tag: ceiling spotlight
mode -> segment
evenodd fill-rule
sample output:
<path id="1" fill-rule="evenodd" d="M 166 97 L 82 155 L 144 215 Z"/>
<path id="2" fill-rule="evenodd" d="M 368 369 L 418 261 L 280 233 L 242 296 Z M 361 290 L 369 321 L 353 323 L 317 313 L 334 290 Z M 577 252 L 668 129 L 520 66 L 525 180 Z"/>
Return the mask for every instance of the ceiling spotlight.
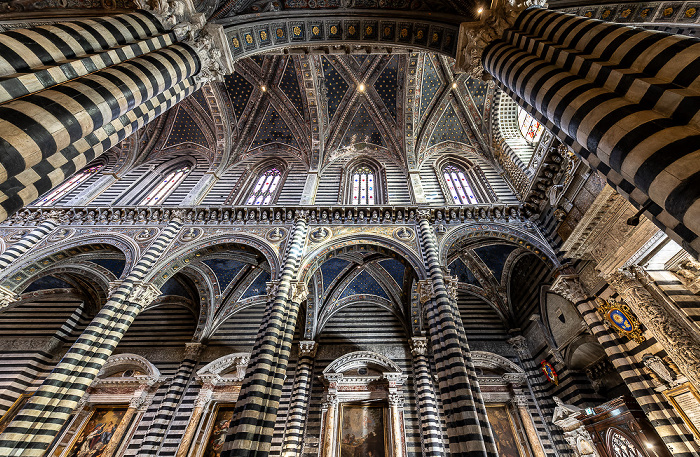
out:
<path id="1" fill-rule="evenodd" d="M 358 85 L 358 89 L 360 92 L 364 92 L 366 88 L 367 87 L 363 84 L 365 83 L 360 83 L 359 87 Z"/>
<path id="2" fill-rule="evenodd" d="M 265 85 L 262 85 L 261 88 L 262 92 L 266 92 L 267 89 Z"/>
<path id="3" fill-rule="evenodd" d="M 453 82 L 452 87 L 454 89 L 458 88 L 457 87 L 457 83 L 455 82 Z"/>
<path id="4" fill-rule="evenodd" d="M 483 12 L 483 8 L 481 6 L 479 9 L 478 7 L 477 13 L 480 14 Z"/>

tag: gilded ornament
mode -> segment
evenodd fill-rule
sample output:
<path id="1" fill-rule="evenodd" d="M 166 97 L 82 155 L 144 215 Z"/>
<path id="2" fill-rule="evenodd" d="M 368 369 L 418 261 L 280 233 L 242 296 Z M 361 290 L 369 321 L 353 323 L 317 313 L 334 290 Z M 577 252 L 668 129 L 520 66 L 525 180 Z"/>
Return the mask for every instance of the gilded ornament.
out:
<path id="1" fill-rule="evenodd" d="M 260 31 L 260 36 L 261 40 L 267 40 L 268 38 L 266 31 Z"/>
<path id="2" fill-rule="evenodd" d="M 432 42 L 434 43 L 438 42 L 439 38 L 439 34 L 435 32 L 432 36 Z"/>
<path id="3" fill-rule="evenodd" d="M 670 16 L 673 14 L 674 10 L 672 7 L 666 7 L 663 12 L 663 16 L 666 17 Z"/>
<path id="4" fill-rule="evenodd" d="M 613 328 L 619 333 L 640 344 L 646 340 L 641 329 L 641 325 L 628 306 L 621 302 L 609 301 L 598 298 L 596 300 L 598 304 L 597 309 L 604 318 L 606 323 Z"/>
<path id="5" fill-rule="evenodd" d="M 620 14 L 621 19 L 622 18 L 626 18 L 629 17 L 632 11 L 630 8 L 626 8 L 628 9 L 624 9 Z"/>
<path id="6" fill-rule="evenodd" d="M 276 30 L 276 34 L 278 38 L 280 38 L 284 37 L 284 30 L 281 28 L 277 28 Z"/>
<path id="7" fill-rule="evenodd" d="M 421 39 L 424 37 L 424 31 L 422 30 L 418 30 L 418 32 L 416 34 L 416 38 L 420 40 Z"/>
<path id="8" fill-rule="evenodd" d="M 334 25 L 330 27 L 330 30 L 331 34 L 336 35 L 338 32 L 338 30 L 337 26 Z"/>
<path id="9" fill-rule="evenodd" d="M 373 27 L 371 26 L 367 26 L 365 30 L 365 33 L 368 35 L 372 35 L 373 33 Z"/>
<path id="10" fill-rule="evenodd" d="M 697 9 L 693 7 L 689 7 L 685 12 L 685 15 L 686 17 L 691 18 L 695 16 L 697 11 Z"/>
<path id="11" fill-rule="evenodd" d="M 356 33 L 356 31 L 355 27 L 351 25 L 348 29 L 349 36 L 350 35 L 355 35 Z"/>
<path id="12" fill-rule="evenodd" d="M 298 26 L 294 26 L 293 30 L 293 34 L 296 36 L 300 36 L 301 34 L 301 28 Z"/>
<path id="13" fill-rule="evenodd" d="M 408 29 L 406 28 L 402 28 L 400 32 L 401 39 L 402 38 L 407 38 L 408 36 Z"/>
<path id="14" fill-rule="evenodd" d="M 245 39 L 248 44 L 252 44 L 253 43 L 253 39 L 251 35 L 250 34 L 246 34 L 248 35 L 245 35 Z"/>

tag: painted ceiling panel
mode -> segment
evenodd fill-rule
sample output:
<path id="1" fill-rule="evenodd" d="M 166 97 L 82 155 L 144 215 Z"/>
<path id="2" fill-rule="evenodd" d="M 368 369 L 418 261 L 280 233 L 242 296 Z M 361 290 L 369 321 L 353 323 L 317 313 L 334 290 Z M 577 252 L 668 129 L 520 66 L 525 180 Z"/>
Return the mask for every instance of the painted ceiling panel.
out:
<path id="1" fill-rule="evenodd" d="M 384 69 L 375 83 L 375 88 L 388 110 L 393 119 L 396 120 L 396 108 L 398 85 L 398 81 L 397 77 L 398 71 L 398 57 L 393 55 L 389 62 Z"/>
<path id="2" fill-rule="evenodd" d="M 294 62 L 292 58 L 289 58 L 282 78 L 280 82 L 280 87 L 281 89 L 292 103 L 299 114 L 302 116 L 304 112 L 302 98 Z"/>
<path id="3" fill-rule="evenodd" d="M 298 146 L 293 134 L 280 114 L 271 106 L 269 106 L 262 123 L 252 144 L 251 149 L 275 142 L 283 143 L 298 148 Z"/>
<path id="4" fill-rule="evenodd" d="M 124 270 L 125 264 L 125 260 L 121 259 L 91 259 L 90 261 L 107 269 L 111 272 L 118 278 L 120 277 Z"/>
<path id="5" fill-rule="evenodd" d="M 215 274 L 219 283 L 220 290 L 223 292 L 238 273 L 245 265 L 244 263 L 229 259 L 208 259 L 203 261 Z"/>
<path id="6" fill-rule="evenodd" d="M 368 55 L 364 55 L 360 54 L 359 55 L 355 55 L 353 56 L 356 61 L 358 64 L 358 65 L 362 66 L 367 59 L 368 57 Z"/>
<path id="7" fill-rule="evenodd" d="M 169 295 L 180 296 L 192 299 L 191 293 L 178 281 L 176 277 L 171 277 L 161 288 L 161 296 L 165 296 Z"/>
<path id="8" fill-rule="evenodd" d="M 466 79 L 465 84 L 468 91 L 470 93 L 475 105 L 481 114 L 483 114 L 483 110 L 486 98 L 488 87 L 487 83 L 477 80 L 470 77 Z"/>
<path id="9" fill-rule="evenodd" d="M 471 144 L 468 137 L 461 122 L 457 116 L 451 104 L 448 104 L 437 125 L 433 132 L 432 136 L 427 147 L 430 147 L 445 141 L 450 141 Z"/>
<path id="10" fill-rule="evenodd" d="M 373 295 L 382 297 L 388 299 L 390 299 L 386 293 L 376 280 L 366 271 L 362 271 L 343 291 L 340 297 L 342 299 L 354 295 Z"/>
<path id="11" fill-rule="evenodd" d="M 428 12 L 441 12 L 455 14 L 456 10 L 463 16 L 473 18 L 476 9 L 475 4 L 468 0 L 450 2 L 443 0 L 351 0 L 343 1 L 339 0 L 285 0 L 284 5 L 285 9 L 310 9 L 333 8 L 366 9 L 404 10 L 411 11 L 422 10 Z"/>
<path id="12" fill-rule="evenodd" d="M 493 272 L 496 279 L 500 281 L 503 272 L 505 261 L 510 253 L 518 247 L 515 246 L 499 244 L 477 248 L 474 250 L 481 259 L 489 268 Z"/>
<path id="13" fill-rule="evenodd" d="M 264 61 L 265 57 L 261 55 L 254 55 L 256 56 L 252 56 L 251 58 L 258 66 L 262 68 Z"/>
<path id="14" fill-rule="evenodd" d="M 458 277 L 459 282 L 461 282 L 478 286 L 479 282 L 471 271 L 464 263 L 461 259 L 457 259 L 449 265 L 450 272 Z"/>
<path id="15" fill-rule="evenodd" d="M 211 117 L 211 113 L 209 107 L 209 105 L 203 93 L 202 89 L 193 93 L 191 97 L 199 103 L 210 118 Z"/>
<path id="16" fill-rule="evenodd" d="M 263 270 L 256 278 L 241 297 L 241 299 L 244 299 L 256 296 L 266 295 L 267 291 L 267 284 L 270 280 L 270 276 L 269 272 Z"/>
<path id="17" fill-rule="evenodd" d="M 329 119 L 331 119 L 337 110 L 341 100 L 348 89 L 349 85 L 326 57 L 321 58 L 324 77 L 324 85 L 328 107 L 328 111 Z"/>
<path id="18" fill-rule="evenodd" d="M 179 108 L 178 110 L 176 119 L 167 141 L 163 148 L 163 149 L 184 143 L 192 143 L 207 147 L 208 145 L 207 139 L 193 119 L 190 116 L 185 109 Z"/>
<path id="19" fill-rule="evenodd" d="M 424 62 L 423 77 L 421 87 L 421 94 L 419 116 L 423 117 L 431 102 L 443 85 L 438 75 L 438 73 L 429 55 L 424 55 Z"/>
<path id="20" fill-rule="evenodd" d="M 363 103 L 356 112 L 351 123 L 346 132 L 341 143 L 342 146 L 348 146 L 360 143 L 370 143 L 381 146 L 385 146 L 381 134 L 379 130 L 369 114 Z"/>
<path id="21" fill-rule="evenodd" d="M 387 259 L 379 262 L 382 267 L 390 274 L 400 288 L 403 286 L 403 281 L 405 270 L 405 266 L 400 262 L 394 259 Z"/>
<path id="22" fill-rule="evenodd" d="M 37 291 L 42 290 L 54 289 L 59 288 L 72 288 L 72 286 L 62 280 L 52 276 L 46 276 L 39 279 L 30 284 L 23 292 L 24 293 Z"/>
<path id="23" fill-rule="evenodd" d="M 231 75 L 225 76 L 225 87 L 231 101 L 233 111 L 237 118 L 238 118 L 242 115 L 243 111 L 247 104 L 253 91 L 253 85 L 248 82 L 242 75 L 236 72 Z"/>
<path id="24" fill-rule="evenodd" d="M 321 267 L 323 286 L 324 291 L 341 272 L 345 268 L 350 264 L 350 262 L 339 258 L 332 258 L 325 262 Z"/>

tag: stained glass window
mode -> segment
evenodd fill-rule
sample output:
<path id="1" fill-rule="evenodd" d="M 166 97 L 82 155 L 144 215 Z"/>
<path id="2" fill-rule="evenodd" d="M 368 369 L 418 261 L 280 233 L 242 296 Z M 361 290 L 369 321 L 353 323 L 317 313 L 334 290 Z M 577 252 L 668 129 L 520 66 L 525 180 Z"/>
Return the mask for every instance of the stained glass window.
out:
<path id="1" fill-rule="evenodd" d="M 540 138 L 543 132 L 543 126 L 529 114 L 518 106 L 518 121 L 521 133 L 526 140 L 530 143 L 536 143 Z"/>
<path id="2" fill-rule="evenodd" d="M 282 174 L 280 170 L 276 168 L 271 168 L 260 175 L 251 194 L 246 202 L 246 205 L 267 205 L 271 203 L 274 195 L 280 184 Z"/>
<path id="3" fill-rule="evenodd" d="M 463 170 L 456 166 L 452 165 L 446 165 L 443 170 L 443 177 L 451 195 L 453 204 L 476 204 L 478 201 L 474 194 Z"/>
<path id="4" fill-rule="evenodd" d="M 359 166 L 352 174 L 352 204 L 359 205 L 375 205 L 375 179 L 373 171 L 368 166 Z"/>
<path id="5" fill-rule="evenodd" d="M 140 205 L 153 206 L 160 204 L 185 177 L 190 172 L 190 165 L 185 165 L 169 173 L 160 181 L 156 187 L 152 189 L 149 193 L 140 203 Z"/>
<path id="6" fill-rule="evenodd" d="M 82 170 L 79 172 L 52 191 L 46 196 L 35 203 L 36 206 L 51 206 L 86 180 L 101 169 L 103 165 L 99 165 Z"/>

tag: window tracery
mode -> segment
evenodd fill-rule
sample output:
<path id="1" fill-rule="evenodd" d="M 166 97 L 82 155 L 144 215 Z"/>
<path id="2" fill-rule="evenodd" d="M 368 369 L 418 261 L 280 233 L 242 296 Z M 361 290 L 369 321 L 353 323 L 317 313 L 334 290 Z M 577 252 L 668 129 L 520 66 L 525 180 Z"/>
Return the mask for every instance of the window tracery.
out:
<path id="1" fill-rule="evenodd" d="M 528 143 L 533 144 L 538 142 L 542 135 L 544 130 L 543 126 L 533 117 L 520 107 L 518 107 L 518 124 L 522 135 Z"/>
<path id="2" fill-rule="evenodd" d="M 77 187 L 103 168 L 103 165 L 98 165 L 84 169 L 76 174 L 72 177 L 56 188 L 43 198 L 39 199 L 35 204 L 37 206 L 50 206 L 54 204 Z"/>
<path id="3" fill-rule="evenodd" d="M 385 204 L 386 182 L 383 173 L 383 168 L 373 160 L 366 157 L 362 157 L 351 162 L 346 166 L 342 175 L 340 189 L 341 189 L 338 202 L 348 204 L 361 206 Z"/>
<path id="4" fill-rule="evenodd" d="M 282 172 L 276 167 L 272 167 L 263 172 L 258 179 L 246 202 L 246 205 L 267 205 L 272 203 L 273 198 L 280 186 L 282 178 Z"/>
<path id="5" fill-rule="evenodd" d="M 190 164 L 178 167 L 166 175 L 148 194 L 140 203 L 140 205 L 153 206 L 160 204 L 184 179 L 191 170 Z"/>
<path id="6" fill-rule="evenodd" d="M 465 171 L 459 167 L 453 164 L 449 164 L 443 168 L 443 177 L 452 198 L 451 202 L 454 204 L 462 205 L 479 203 L 467 179 Z"/>
<path id="7" fill-rule="evenodd" d="M 376 203 L 375 194 L 375 179 L 373 171 L 368 166 L 360 166 L 353 171 L 352 178 L 352 203 L 360 205 L 372 205 Z"/>

